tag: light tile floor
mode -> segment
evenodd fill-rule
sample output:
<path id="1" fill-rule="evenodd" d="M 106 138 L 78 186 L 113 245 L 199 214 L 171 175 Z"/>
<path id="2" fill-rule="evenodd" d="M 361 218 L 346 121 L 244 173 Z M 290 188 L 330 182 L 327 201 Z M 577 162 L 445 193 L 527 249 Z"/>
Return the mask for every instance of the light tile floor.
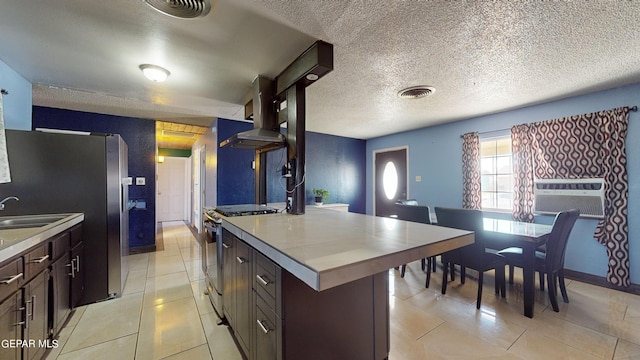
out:
<path id="1" fill-rule="evenodd" d="M 567 282 L 570 304 L 560 303 L 560 313 L 552 312 L 545 292 L 538 292 L 534 319 L 522 316 L 522 290 L 520 277 L 508 288 L 507 299 L 497 298 L 493 292 L 493 277 L 486 276 L 481 310 L 475 308 L 477 283 L 470 278 L 462 286 L 458 279 L 449 285 L 446 296 L 439 293 L 442 271 L 433 274 L 430 289 L 423 288 L 425 275 L 420 269 L 418 261 L 409 265 L 404 279 L 400 278 L 398 271 L 390 270 L 391 360 L 438 359 L 640 359 L 640 297 L 575 281 Z M 164 251 L 129 256 L 129 275 L 122 297 L 78 308 L 60 335 L 59 347 L 47 355 L 49 360 L 90 359 L 197 359 L 232 360 L 241 358 L 226 327 L 216 325 L 218 319 L 205 295 L 199 245 L 186 225 L 181 222 L 163 223 Z"/>

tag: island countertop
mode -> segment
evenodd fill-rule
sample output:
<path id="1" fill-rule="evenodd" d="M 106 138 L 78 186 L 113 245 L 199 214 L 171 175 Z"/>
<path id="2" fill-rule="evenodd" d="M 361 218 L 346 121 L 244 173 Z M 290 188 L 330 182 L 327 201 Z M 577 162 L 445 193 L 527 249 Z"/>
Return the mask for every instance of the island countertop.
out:
<path id="1" fill-rule="evenodd" d="M 321 291 L 381 272 L 400 265 L 434 255 L 473 243 L 474 237 L 473 232 L 387 218 L 308 207 L 303 215 L 279 214 L 230 217 L 223 217 L 223 228 L 232 233 L 317 291 Z"/>

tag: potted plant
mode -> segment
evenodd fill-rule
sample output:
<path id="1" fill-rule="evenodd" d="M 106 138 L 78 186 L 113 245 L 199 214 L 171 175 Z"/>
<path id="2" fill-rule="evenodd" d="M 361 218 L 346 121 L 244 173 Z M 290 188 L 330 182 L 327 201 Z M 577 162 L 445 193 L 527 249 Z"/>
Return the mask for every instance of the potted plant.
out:
<path id="1" fill-rule="evenodd" d="M 324 201 L 328 201 L 329 191 L 324 189 L 319 189 L 313 188 L 312 191 L 315 197 L 315 204 L 318 205 L 322 205 Z"/>

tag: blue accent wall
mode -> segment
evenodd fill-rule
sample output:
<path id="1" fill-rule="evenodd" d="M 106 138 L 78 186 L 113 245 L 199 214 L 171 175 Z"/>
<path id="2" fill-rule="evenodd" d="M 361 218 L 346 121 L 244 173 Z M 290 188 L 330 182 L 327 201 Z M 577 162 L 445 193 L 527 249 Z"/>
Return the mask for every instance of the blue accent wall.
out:
<path id="1" fill-rule="evenodd" d="M 21 130 L 31 130 L 32 106 L 32 84 L 0 60 L 0 88 L 5 89 L 10 93 L 7 95 L 3 95 L 3 115 L 6 129 Z"/>
<path id="2" fill-rule="evenodd" d="M 329 135 L 311 132 L 306 132 L 306 196 L 307 204 L 313 204 L 315 200 L 312 192 L 312 188 L 322 188 L 330 191 L 329 203 L 348 203 L 350 212 L 364 213 L 366 209 L 366 180 L 365 176 L 366 144 L 364 140 Z"/>
<path id="3" fill-rule="evenodd" d="M 130 248 L 155 245 L 155 182 L 155 156 L 156 152 L 155 131 L 155 121 L 147 119 L 132 118 L 76 111 L 34 106 L 33 111 L 33 130 L 38 127 L 90 132 L 119 134 L 128 145 L 128 173 L 131 178 L 144 177 L 147 185 L 141 186 L 133 185 L 129 186 L 129 199 L 146 200 L 146 210 L 130 210 L 129 241 Z"/>
<path id="4" fill-rule="evenodd" d="M 251 164 L 254 160 L 254 151 L 249 149 L 219 148 L 219 142 L 228 138 L 236 133 L 249 130 L 253 128 L 253 123 L 222 119 L 218 119 L 217 124 L 218 143 L 217 158 L 217 205 L 248 204 L 254 203 L 254 171 Z"/>
<path id="5" fill-rule="evenodd" d="M 306 204 L 314 204 L 314 199 L 311 191 L 313 187 L 330 190 L 330 203 L 348 203 L 350 212 L 364 213 L 366 208 L 365 182 L 365 156 L 366 142 L 363 140 L 310 132 L 306 132 L 306 175 L 305 179 L 306 195 Z M 254 171 L 251 166 L 254 159 L 254 151 L 250 150 L 217 147 L 217 205 L 254 203 Z M 285 148 L 267 152 L 267 202 L 272 203 L 284 203 L 286 199 L 286 181 L 281 176 L 281 170 L 286 161 L 286 151 Z M 254 124 L 234 120 L 218 119 L 217 124 L 218 143 L 236 133 L 252 129 Z M 211 172 L 208 168 L 207 175 Z"/>
<path id="6" fill-rule="evenodd" d="M 640 83 L 627 86 L 500 113 L 474 118 L 467 120 L 400 133 L 368 140 L 366 147 L 366 180 L 367 214 L 373 213 L 373 165 L 373 151 L 408 145 L 409 149 L 409 196 L 428 206 L 441 206 L 460 207 L 462 203 L 462 146 L 460 135 L 471 131 L 488 132 L 503 130 L 517 124 L 534 122 L 587 113 L 619 107 L 639 105 L 640 95 Z M 626 145 L 629 186 L 629 210 L 628 208 L 631 283 L 640 284 L 640 222 L 635 221 L 640 215 L 640 142 L 636 141 L 640 136 L 640 112 L 631 112 Z M 593 233 L 598 220 L 580 219 L 576 224 L 569 240 L 566 256 L 565 268 L 601 277 L 606 277 L 608 261 L 605 248 L 593 238 Z M 536 221 L 547 224 L 553 220 L 547 216 L 540 216 Z M 415 182 L 416 176 L 422 176 L 422 182 Z M 496 214 L 500 216 L 510 218 L 509 214 Z"/>

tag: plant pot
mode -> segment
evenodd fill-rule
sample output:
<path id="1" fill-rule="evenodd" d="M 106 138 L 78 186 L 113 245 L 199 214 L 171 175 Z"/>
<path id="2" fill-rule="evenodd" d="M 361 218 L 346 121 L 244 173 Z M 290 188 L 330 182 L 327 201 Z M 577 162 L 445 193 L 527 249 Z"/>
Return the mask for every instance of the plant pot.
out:
<path id="1" fill-rule="evenodd" d="M 322 205 L 323 203 L 323 197 L 321 196 L 315 196 L 315 205 Z"/>

